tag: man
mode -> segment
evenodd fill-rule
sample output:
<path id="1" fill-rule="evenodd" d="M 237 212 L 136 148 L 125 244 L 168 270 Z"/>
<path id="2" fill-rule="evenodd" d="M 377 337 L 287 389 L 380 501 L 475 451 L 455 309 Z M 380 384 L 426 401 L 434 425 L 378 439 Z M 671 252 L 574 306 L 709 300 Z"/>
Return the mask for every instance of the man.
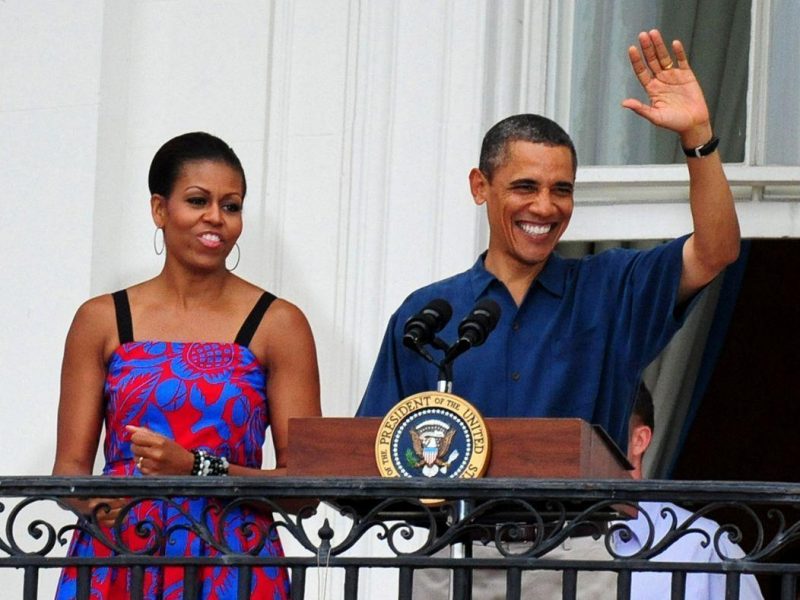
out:
<path id="1" fill-rule="evenodd" d="M 722 168 L 706 102 L 680 42 L 673 42 L 674 61 L 658 30 L 639 33 L 639 47 L 628 48 L 633 71 L 650 99 L 649 105 L 629 98 L 622 105 L 656 125 L 677 133 L 687 154 L 693 233 L 645 252 L 614 250 L 580 260 L 565 260 L 552 252 L 571 220 L 577 159 L 572 141 L 559 125 L 539 115 L 515 115 L 495 124 L 484 137 L 478 166 L 468 176 L 474 203 L 486 206 L 490 232 L 488 248 L 470 270 L 414 291 L 391 317 L 379 355 L 357 415 L 382 417 L 400 400 L 415 393 L 437 389 L 438 368 L 402 345 L 405 322 L 435 298 L 451 303 L 455 317 L 438 334 L 447 343 L 457 340 L 458 323 L 481 298 L 493 299 L 501 308 L 500 320 L 486 342 L 459 357 L 453 368 L 453 393 L 464 397 L 486 417 L 577 417 L 604 427 L 622 449 L 626 449 L 629 411 L 643 369 L 659 354 L 682 324 L 696 294 L 739 255 L 739 230 L 732 194 Z M 415 597 L 434 598 L 446 596 L 447 578 L 425 569 L 414 576 Z M 490 594 L 473 597 L 505 597 L 505 582 L 475 581 L 486 584 Z M 523 592 L 540 586 L 540 581 L 523 582 Z"/>
<path id="2" fill-rule="evenodd" d="M 657 356 L 683 322 L 693 297 L 739 255 L 739 229 L 731 192 L 718 155 L 705 100 L 680 42 L 673 42 L 674 62 L 657 29 L 639 35 L 640 50 L 631 46 L 629 56 L 634 72 L 651 100 L 649 106 L 635 99 L 624 100 L 623 105 L 656 125 L 676 132 L 687 150 L 693 233 L 646 252 L 615 250 L 580 260 L 566 260 L 553 253 L 572 216 L 574 183 L 577 163 L 573 142 L 558 124 L 538 115 L 516 115 L 497 123 L 484 137 L 479 166 L 470 172 L 469 181 L 475 204 L 486 205 L 490 232 L 489 247 L 470 270 L 412 292 L 391 319 L 358 416 L 383 416 L 398 400 L 418 392 L 436 389 L 438 369 L 402 345 L 404 323 L 433 299 L 441 298 L 451 303 L 455 317 L 438 335 L 449 343 L 456 340 L 458 323 L 481 298 L 491 298 L 502 308 L 499 322 L 485 344 L 462 355 L 454 365 L 452 392 L 469 400 L 486 417 L 579 417 L 604 427 L 623 450 L 630 407 L 642 369 Z"/>
<path id="3" fill-rule="evenodd" d="M 719 524 L 707 518 L 699 518 L 690 522 L 689 528 L 695 532 L 681 536 L 651 560 L 661 562 L 693 562 L 716 563 L 721 561 L 722 557 L 734 559 L 744 557 L 744 551 L 731 541 L 727 532 L 718 538 Z M 672 503 L 652 502 L 641 502 L 639 515 L 636 519 L 624 523 L 630 534 L 630 539 L 623 541 L 618 531 L 613 537 L 615 552 L 621 556 L 630 556 L 640 551 L 646 543 L 652 529 L 653 537 L 650 547 L 656 546 L 673 528 L 678 527 L 689 519 L 692 513 Z M 632 476 L 637 479 L 643 479 L 642 464 L 644 455 L 652 439 L 654 428 L 654 414 L 652 397 L 645 386 L 641 383 L 630 421 L 630 437 L 628 458 L 633 466 Z M 667 572 L 633 572 L 631 579 L 631 600 L 650 600 L 667 599 L 671 597 L 671 574 Z M 707 600 L 724 600 L 726 596 L 726 579 L 724 574 L 698 573 L 689 573 L 686 578 L 685 598 L 701 598 Z M 743 575 L 740 580 L 739 600 L 764 600 L 754 575 Z"/>

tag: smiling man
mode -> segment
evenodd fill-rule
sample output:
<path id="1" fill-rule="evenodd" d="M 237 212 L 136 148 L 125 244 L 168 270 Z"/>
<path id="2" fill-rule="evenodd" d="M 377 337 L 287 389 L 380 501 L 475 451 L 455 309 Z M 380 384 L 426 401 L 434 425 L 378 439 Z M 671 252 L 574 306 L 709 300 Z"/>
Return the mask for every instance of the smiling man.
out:
<path id="1" fill-rule="evenodd" d="M 454 318 L 438 335 L 448 343 L 457 340 L 458 323 L 481 298 L 491 298 L 501 307 L 501 317 L 486 343 L 459 357 L 454 366 L 452 392 L 469 400 L 487 417 L 579 417 L 604 427 L 624 451 L 627 445 L 627 422 L 642 370 L 655 358 L 681 326 L 696 294 L 739 255 L 739 229 L 731 192 L 721 164 L 706 102 L 680 42 L 673 42 L 674 61 L 657 30 L 639 34 L 639 48 L 630 46 L 629 55 L 634 73 L 648 95 L 649 105 L 630 98 L 621 104 L 655 125 L 677 133 L 687 155 L 693 232 L 648 251 L 616 249 L 578 260 L 561 258 L 553 250 L 571 220 L 577 160 L 572 140 L 558 124 L 534 113 L 511 116 L 494 125 L 484 137 L 478 166 L 468 176 L 474 203 L 486 206 L 490 232 L 488 250 L 465 272 L 417 290 L 408 297 L 392 317 L 358 415 L 382 416 L 399 400 L 417 392 L 436 389 L 438 369 L 402 345 L 405 322 L 434 299 L 441 298 L 452 304 Z"/>
<path id="2" fill-rule="evenodd" d="M 505 284 L 516 304 L 520 305 L 533 280 L 539 275 L 569 223 L 573 210 L 573 192 L 577 161 L 572 141 L 556 123 L 537 115 L 518 115 L 504 120 L 493 127 L 484 138 L 479 167 L 471 171 L 469 177 L 470 186 L 476 205 L 486 204 L 490 230 L 489 248 L 484 261 L 484 267 Z"/>

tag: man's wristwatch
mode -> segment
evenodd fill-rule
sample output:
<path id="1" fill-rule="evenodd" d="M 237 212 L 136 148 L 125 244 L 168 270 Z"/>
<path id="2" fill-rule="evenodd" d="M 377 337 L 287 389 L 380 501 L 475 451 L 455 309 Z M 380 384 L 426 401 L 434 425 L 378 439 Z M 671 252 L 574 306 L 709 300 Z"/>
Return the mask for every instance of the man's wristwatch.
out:
<path id="1" fill-rule="evenodd" d="M 720 141 L 718 137 L 714 136 L 705 144 L 692 148 L 681 147 L 686 157 L 699 158 L 707 156 L 715 151 Z"/>

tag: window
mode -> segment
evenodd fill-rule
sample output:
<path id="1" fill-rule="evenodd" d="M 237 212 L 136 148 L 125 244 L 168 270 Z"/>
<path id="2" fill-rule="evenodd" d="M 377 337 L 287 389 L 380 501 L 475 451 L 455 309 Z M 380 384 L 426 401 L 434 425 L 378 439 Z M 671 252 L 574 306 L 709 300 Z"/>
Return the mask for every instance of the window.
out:
<path id="1" fill-rule="evenodd" d="M 660 0 L 652 3 L 629 0 L 574 0 L 550 3 L 551 28 L 547 77 L 547 113 L 568 126 L 577 146 L 580 164 L 576 200 L 597 209 L 590 221 L 600 223 L 600 208 L 629 203 L 647 207 L 637 212 L 633 207 L 625 213 L 627 223 L 653 215 L 653 204 L 685 203 L 688 178 L 675 134 L 660 131 L 619 105 L 628 96 L 644 97 L 632 73 L 624 48 L 635 42 L 638 31 L 651 25 L 661 29 L 667 40 L 682 39 L 709 102 L 714 128 L 722 140 L 720 150 L 738 202 L 744 237 L 800 237 L 800 218 L 795 204 L 800 201 L 800 90 L 787 70 L 800 63 L 800 3 L 790 0 Z M 629 234 L 635 237 L 670 237 L 685 230 L 685 224 L 663 207 L 665 226 L 648 225 Z M 588 222 L 571 226 L 570 239 L 620 239 L 627 226 L 602 230 Z"/>
<path id="2" fill-rule="evenodd" d="M 660 29 L 668 46 L 674 38 L 682 41 L 693 69 L 702 85 L 712 117 L 715 131 L 723 141 L 720 150 L 724 162 L 742 162 L 744 158 L 746 123 L 747 78 L 751 22 L 751 0 L 665 0 L 650 2 L 576 0 L 573 35 L 570 111 L 570 131 L 574 134 L 581 165 L 630 165 L 684 163 L 684 158 L 677 135 L 655 127 L 619 104 L 625 97 L 633 97 L 645 100 L 646 96 L 633 74 L 626 51 L 627 45 L 634 44 L 640 31 L 652 24 Z"/>
<path id="3" fill-rule="evenodd" d="M 766 79 L 766 90 L 754 91 L 754 95 L 765 93 L 766 99 L 754 104 L 764 113 L 766 137 L 764 141 L 763 163 L 769 165 L 800 165 L 800 90 L 792 70 L 796 71 L 800 62 L 800 4 L 795 0 L 771 0 L 771 18 L 764 26 L 769 32 L 766 56 L 760 55 L 756 70 L 760 80 Z M 756 161 L 762 162 L 762 157 L 756 156 Z"/>

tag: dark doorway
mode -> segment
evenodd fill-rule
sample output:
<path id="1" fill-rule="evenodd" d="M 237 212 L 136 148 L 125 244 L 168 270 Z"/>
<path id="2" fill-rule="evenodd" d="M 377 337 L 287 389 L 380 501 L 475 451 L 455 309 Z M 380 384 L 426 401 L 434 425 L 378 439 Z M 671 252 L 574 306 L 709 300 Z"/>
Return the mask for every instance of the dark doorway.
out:
<path id="1" fill-rule="evenodd" d="M 800 240 L 752 240 L 741 290 L 721 353 L 672 475 L 673 479 L 800 482 L 800 341 Z M 800 543 L 782 552 L 778 560 L 800 561 Z M 761 581 L 765 598 L 776 597 L 777 589 L 774 581 Z M 747 550 L 748 539 L 741 544 Z M 747 533 L 747 524 L 741 523 Z"/>

